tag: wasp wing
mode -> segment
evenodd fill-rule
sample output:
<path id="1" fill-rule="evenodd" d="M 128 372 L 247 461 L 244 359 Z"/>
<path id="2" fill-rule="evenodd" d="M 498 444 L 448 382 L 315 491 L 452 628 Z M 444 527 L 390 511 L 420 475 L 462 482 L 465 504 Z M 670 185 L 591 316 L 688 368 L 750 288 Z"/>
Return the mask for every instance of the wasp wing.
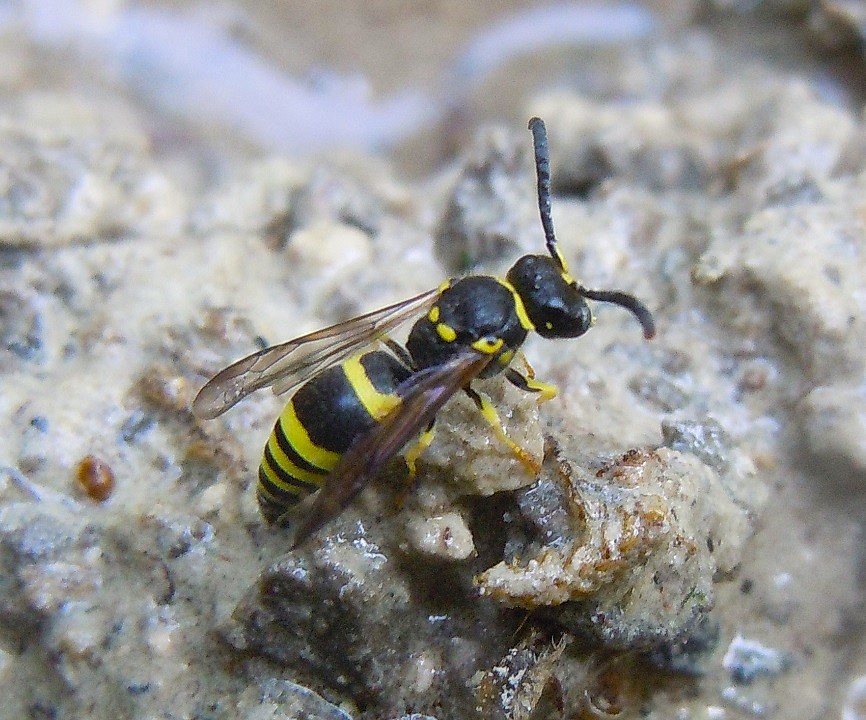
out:
<path id="1" fill-rule="evenodd" d="M 277 395 L 287 392 L 327 367 L 343 360 L 379 339 L 414 315 L 418 313 L 438 295 L 439 290 L 430 290 L 417 296 L 252 354 L 232 364 L 213 377 L 200 391 L 193 402 L 192 409 L 196 416 L 207 419 L 217 417 L 252 392 L 271 385 Z"/>
<path id="2" fill-rule="evenodd" d="M 430 425 L 446 401 L 479 374 L 490 361 L 492 356 L 467 351 L 445 363 L 416 372 L 398 388 L 397 393 L 401 398 L 401 404 L 383 419 L 375 427 L 352 444 L 328 476 L 315 498 L 306 520 L 296 533 L 292 548 L 299 546 L 328 521 L 339 514 L 349 503 L 409 441 Z"/>

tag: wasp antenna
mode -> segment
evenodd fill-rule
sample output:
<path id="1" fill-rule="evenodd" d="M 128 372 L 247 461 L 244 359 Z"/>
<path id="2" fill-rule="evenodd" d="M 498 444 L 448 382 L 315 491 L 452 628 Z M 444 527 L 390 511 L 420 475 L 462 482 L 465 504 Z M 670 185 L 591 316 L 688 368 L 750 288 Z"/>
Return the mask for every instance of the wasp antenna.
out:
<path id="1" fill-rule="evenodd" d="M 648 340 L 655 336 L 656 332 L 654 319 L 649 309 L 635 297 L 624 292 L 616 291 L 591 290 L 579 286 L 579 292 L 585 297 L 592 300 L 616 304 L 632 312 L 642 326 L 644 338 Z"/>
<path id="2" fill-rule="evenodd" d="M 555 236 L 551 211 L 551 183 L 549 150 L 545 123 L 539 117 L 532 117 L 529 122 L 528 127 L 533 135 L 535 163 L 537 177 L 538 203 L 541 220 L 545 235 L 546 244 L 549 252 L 563 270 L 567 269 L 565 261 L 558 249 Z"/>

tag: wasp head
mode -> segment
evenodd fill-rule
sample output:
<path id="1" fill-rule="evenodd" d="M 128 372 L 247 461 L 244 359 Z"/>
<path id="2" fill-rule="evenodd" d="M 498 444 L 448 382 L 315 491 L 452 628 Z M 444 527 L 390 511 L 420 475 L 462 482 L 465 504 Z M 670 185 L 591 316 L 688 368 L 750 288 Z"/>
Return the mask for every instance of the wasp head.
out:
<path id="1" fill-rule="evenodd" d="M 523 302 L 527 314 L 539 335 L 546 338 L 573 338 L 584 334 L 592 325 L 592 313 L 578 286 L 552 258 L 540 255 L 526 255 L 518 260 L 507 274 L 507 279 L 515 289 Z"/>

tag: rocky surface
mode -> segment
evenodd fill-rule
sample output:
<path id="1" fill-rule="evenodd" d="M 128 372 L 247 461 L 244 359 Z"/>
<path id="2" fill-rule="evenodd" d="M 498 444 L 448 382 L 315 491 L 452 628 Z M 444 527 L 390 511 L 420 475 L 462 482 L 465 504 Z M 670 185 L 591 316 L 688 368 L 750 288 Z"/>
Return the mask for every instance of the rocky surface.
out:
<path id="1" fill-rule="evenodd" d="M 863 438 L 866 136 L 856 93 L 845 94 L 802 59 L 847 52 L 849 73 L 862 80 L 862 24 L 853 5 L 781 2 L 740 9 L 738 18 L 678 5 L 666 30 L 604 50 L 580 47 L 580 74 L 539 74 L 528 98 L 495 91 L 522 61 L 507 58 L 465 93 L 456 159 L 412 184 L 399 179 L 389 164 L 359 154 L 302 159 L 221 146 L 192 122 L 170 132 L 121 91 L 123 72 L 103 85 L 70 82 L 78 73 L 32 25 L 4 26 L 0 184 L 0 686 L 3 716 L 53 718 L 489 718 L 628 717 L 700 719 L 863 717 L 862 534 L 866 456 Z M 263 525 L 252 491 L 259 454 L 284 399 L 260 392 L 213 422 L 197 420 L 188 409 L 196 391 L 213 372 L 249 352 L 420 292 L 461 271 L 501 273 L 523 252 L 543 252 L 526 119 L 535 113 L 548 121 L 554 177 L 553 212 L 561 250 L 586 286 L 631 291 L 654 309 L 659 335 L 648 344 L 627 312 L 598 305 L 596 326 L 579 341 L 529 341 L 525 350 L 540 379 L 556 383 L 560 395 L 542 405 L 496 377 L 478 384 L 498 409 L 508 434 L 543 466 L 537 479 L 499 442 L 465 397 L 448 403 L 411 486 L 399 458 L 341 515 L 292 553 L 290 533 Z M 520 119 L 494 126 L 471 122 L 486 98 Z M 770 15 L 779 45 L 740 52 Z M 544 68 L 561 67 L 537 47 L 531 54 Z"/>

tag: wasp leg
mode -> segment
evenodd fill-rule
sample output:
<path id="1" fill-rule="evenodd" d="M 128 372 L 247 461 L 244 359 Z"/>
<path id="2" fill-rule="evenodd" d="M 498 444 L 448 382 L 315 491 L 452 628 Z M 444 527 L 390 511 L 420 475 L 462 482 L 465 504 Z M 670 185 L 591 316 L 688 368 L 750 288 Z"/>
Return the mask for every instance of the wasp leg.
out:
<path id="1" fill-rule="evenodd" d="M 502 442 L 511 450 L 514 455 L 532 475 L 538 475 L 541 469 L 539 463 L 528 453 L 511 439 L 506 433 L 496 410 L 489 400 L 467 385 L 463 390 L 473 401 L 481 414 Z"/>
<path id="2" fill-rule="evenodd" d="M 536 380 L 532 376 L 528 377 L 524 376 L 520 373 L 512 368 L 508 368 L 505 372 L 506 379 L 520 389 L 526 392 L 539 393 L 539 402 L 544 402 L 553 398 L 558 394 L 558 389 L 555 385 L 546 383 Z"/>
<path id="3" fill-rule="evenodd" d="M 408 451 L 404 454 L 404 458 L 408 471 L 410 481 L 416 476 L 416 462 L 418 458 L 423 452 L 433 441 L 435 434 L 435 428 L 432 422 L 425 431 L 420 436 L 416 444 Z"/>
<path id="4" fill-rule="evenodd" d="M 415 445 L 404 454 L 404 460 L 406 464 L 408 472 L 406 479 L 401 488 L 398 492 L 395 501 L 396 507 L 401 508 L 410 489 L 417 472 L 416 463 L 417 459 L 432 442 L 435 435 L 435 419 L 419 437 Z"/>

